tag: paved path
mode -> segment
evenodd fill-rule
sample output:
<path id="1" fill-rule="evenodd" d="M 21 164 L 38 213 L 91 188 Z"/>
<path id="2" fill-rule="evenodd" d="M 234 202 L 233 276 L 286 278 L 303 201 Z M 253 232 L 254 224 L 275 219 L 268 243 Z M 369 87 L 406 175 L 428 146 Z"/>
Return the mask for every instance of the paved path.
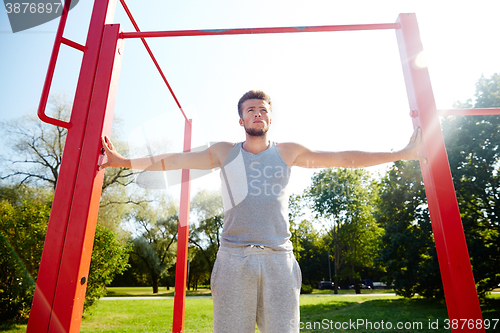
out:
<path id="1" fill-rule="evenodd" d="M 396 293 L 379 293 L 377 294 L 336 294 L 338 295 L 332 294 L 313 294 L 301 295 L 301 297 L 319 297 L 326 296 L 349 297 L 372 296 L 376 297 L 385 296 L 396 296 Z M 146 300 L 167 299 L 173 299 L 175 298 L 172 296 L 132 296 L 130 297 L 104 297 L 99 300 Z M 211 299 L 211 296 L 186 296 L 186 298 L 191 299 Z M 492 294 L 500 294 L 500 292 L 492 292 Z"/>
<path id="2" fill-rule="evenodd" d="M 142 300 L 165 299 L 174 299 L 174 296 L 132 296 L 128 297 L 104 297 L 100 300 Z M 313 294 L 301 295 L 301 297 L 312 297 L 333 296 L 345 296 L 349 297 L 366 296 L 378 296 L 376 297 L 385 296 L 397 296 L 393 293 L 381 293 L 379 294 L 336 294 L 338 295 L 332 294 Z M 211 296 L 186 296 L 187 299 L 201 299 L 205 298 L 210 299 L 213 297 Z"/>

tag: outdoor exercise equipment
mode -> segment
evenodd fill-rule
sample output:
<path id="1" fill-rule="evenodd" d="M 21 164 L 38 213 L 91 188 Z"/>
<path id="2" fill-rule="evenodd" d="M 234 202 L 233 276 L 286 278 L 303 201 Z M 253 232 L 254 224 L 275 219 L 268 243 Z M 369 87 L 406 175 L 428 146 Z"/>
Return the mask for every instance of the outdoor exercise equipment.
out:
<path id="1" fill-rule="evenodd" d="M 351 25 L 239 29 L 141 32 L 124 0 L 120 1 L 137 32 L 122 32 L 120 25 L 112 23 L 117 0 L 95 0 L 86 43 L 81 45 L 62 37 L 71 1 L 66 1 L 59 25 L 38 111 L 41 121 L 66 128 L 68 132 L 34 296 L 27 332 L 79 332 L 104 172 L 98 170 L 102 149 L 100 137 L 110 133 L 124 42 L 125 39 L 140 37 L 185 119 L 184 152 L 190 151 L 192 121 L 187 118 L 145 39 L 149 37 L 193 36 L 363 30 L 395 29 L 410 107 L 410 114 L 414 127 L 421 127 L 423 140 L 420 153 L 427 158 L 428 163 L 421 166 L 439 261 L 449 318 L 476 320 L 482 319 L 459 210 L 438 117 L 448 115 L 475 115 L 500 114 L 500 109 L 481 109 L 437 110 L 427 68 L 418 66 L 416 59 L 423 51 L 415 14 L 400 14 L 396 23 Z M 65 122 L 45 115 L 45 108 L 61 43 L 84 52 L 70 122 Z M 190 194 L 189 170 L 182 170 L 182 177 L 173 322 L 173 332 L 184 332 L 184 323 Z M 484 328 L 475 327 L 472 331 L 484 332 Z"/>

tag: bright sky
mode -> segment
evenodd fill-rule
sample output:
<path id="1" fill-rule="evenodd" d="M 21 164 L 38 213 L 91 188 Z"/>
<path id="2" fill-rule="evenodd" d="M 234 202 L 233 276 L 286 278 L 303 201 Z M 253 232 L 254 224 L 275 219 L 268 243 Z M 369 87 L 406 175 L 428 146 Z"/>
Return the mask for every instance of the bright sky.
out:
<path id="1" fill-rule="evenodd" d="M 158 38 L 148 40 L 181 104 L 194 124 L 194 147 L 210 142 L 244 140 L 244 133 L 238 124 L 236 104 L 241 95 L 249 89 L 263 89 L 271 95 L 274 107 L 274 119 L 271 132 L 274 141 L 296 141 L 313 149 L 328 150 L 356 149 L 374 151 L 384 151 L 403 148 L 409 139 L 412 129 L 398 50 L 394 30 L 380 31 L 336 32 L 231 36 Z M 450 108 L 454 101 L 473 97 L 476 80 L 483 74 L 487 76 L 500 71 L 500 22 L 498 18 L 500 4 L 497 0 L 457 1 L 400 0 L 394 1 L 262 1 L 148 1 L 128 0 L 128 4 L 142 31 L 383 23 L 394 23 L 399 13 L 416 12 L 438 109 Z M 162 143 L 152 149 L 156 151 L 181 151 L 184 122 L 167 89 L 139 40 L 126 40 L 115 111 L 115 115 L 122 119 L 123 137 L 140 146 L 146 131 L 150 143 Z M 6 119 L 28 113 L 35 114 L 49 60 L 58 20 L 16 34 L 12 34 L 6 12 L 1 12 L 0 20 L 0 119 Z M 63 45 L 51 92 L 74 95 L 81 58 L 81 53 Z M 81 1 L 69 14 L 65 37 L 84 45 L 93 1 Z M 300 192 L 308 185 L 312 171 L 293 169 L 293 191 Z M 219 184 L 218 173 L 193 182 L 192 194 L 203 187 L 218 188 Z M 121 23 L 124 31 L 135 31 L 118 2 L 115 17 L 115 23 Z M 140 155 L 148 154 L 143 144 Z"/>

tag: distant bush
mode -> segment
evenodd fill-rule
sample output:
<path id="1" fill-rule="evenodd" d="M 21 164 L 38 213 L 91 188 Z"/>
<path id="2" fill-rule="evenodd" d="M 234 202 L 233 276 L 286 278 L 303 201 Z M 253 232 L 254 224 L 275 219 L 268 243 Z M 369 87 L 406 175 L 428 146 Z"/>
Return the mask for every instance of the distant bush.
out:
<path id="1" fill-rule="evenodd" d="M 302 284 L 301 287 L 301 289 L 300 293 L 303 294 L 311 294 L 313 290 L 313 287 L 309 285 L 306 285 Z"/>
<path id="2" fill-rule="evenodd" d="M 101 224 L 97 224 L 92 255 L 85 299 L 85 311 L 92 307 L 99 298 L 105 296 L 106 292 L 106 285 L 109 285 L 117 274 L 121 274 L 129 267 L 128 262 L 129 254 L 131 250 L 131 243 L 124 244 L 119 238 L 116 233 L 108 229 Z"/>
<path id="3" fill-rule="evenodd" d="M 31 306 L 43 248 L 51 207 L 52 196 L 23 194 L 18 196 L 14 191 L 4 187 L 0 187 L 0 322 L 24 322 L 28 319 Z M 121 274 L 128 266 L 127 262 L 131 246 L 120 240 L 116 234 L 102 225 L 98 224 L 96 231 L 85 300 L 85 310 L 89 309 L 97 299 L 105 294 L 105 285 L 110 283 L 116 274 Z"/>
<path id="4" fill-rule="evenodd" d="M 28 318 L 33 296 L 35 284 L 50 212 L 50 203 L 31 200 L 14 205 L 6 201 L 0 201 L 0 321 L 14 320 L 22 322 Z"/>

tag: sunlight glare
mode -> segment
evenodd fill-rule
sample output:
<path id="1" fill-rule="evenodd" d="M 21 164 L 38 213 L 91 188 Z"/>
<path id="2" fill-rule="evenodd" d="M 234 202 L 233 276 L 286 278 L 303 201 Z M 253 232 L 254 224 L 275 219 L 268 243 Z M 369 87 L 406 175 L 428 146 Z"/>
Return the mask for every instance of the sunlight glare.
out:
<path id="1" fill-rule="evenodd" d="M 425 57 L 424 51 L 421 51 L 417 56 L 415 59 L 415 66 L 418 68 L 427 68 L 427 63 Z"/>

